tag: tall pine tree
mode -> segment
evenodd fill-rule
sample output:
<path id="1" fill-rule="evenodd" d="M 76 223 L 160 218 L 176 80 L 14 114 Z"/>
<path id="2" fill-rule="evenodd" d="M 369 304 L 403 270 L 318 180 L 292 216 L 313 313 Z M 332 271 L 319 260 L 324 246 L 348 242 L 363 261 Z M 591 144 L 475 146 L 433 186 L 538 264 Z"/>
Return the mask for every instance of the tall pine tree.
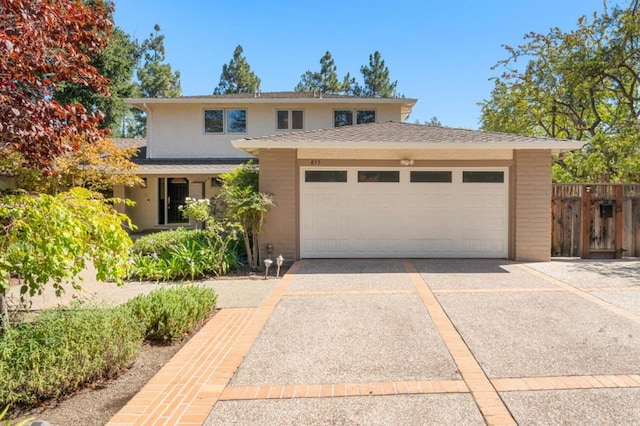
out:
<path id="1" fill-rule="evenodd" d="M 369 56 L 369 66 L 361 66 L 361 72 L 363 76 L 364 86 L 362 89 L 362 96 L 373 97 L 380 97 L 384 98 L 396 96 L 396 91 L 397 81 L 391 82 L 389 76 L 389 70 L 381 56 L 378 50 Z"/>
<path id="2" fill-rule="evenodd" d="M 239 44 L 235 49 L 233 57 L 229 63 L 223 65 L 219 83 L 215 89 L 213 94 L 253 93 L 259 89 L 261 80 L 252 70 L 246 58 L 242 54 L 244 49 Z"/>
<path id="3" fill-rule="evenodd" d="M 349 85 L 352 80 L 349 74 L 346 75 L 343 82 L 338 81 L 337 68 L 330 52 L 328 50 L 320 60 L 321 67 L 319 72 L 306 71 L 301 77 L 300 81 L 294 90 L 298 92 L 307 92 L 318 91 L 322 93 L 336 94 L 344 92 L 346 87 L 350 87 Z"/>
<path id="4" fill-rule="evenodd" d="M 164 35 L 160 34 L 160 27 L 157 23 L 154 27 L 154 33 L 151 33 L 148 39 L 143 42 L 142 49 L 144 56 L 144 62 L 142 67 L 138 70 L 137 75 L 142 96 L 154 98 L 181 96 L 180 75 L 179 71 L 173 72 L 170 64 L 164 62 L 165 58 Z"/>
<path id="5" fill-rule="evenodd" d="M 157 23 L 154 27 L 154 31 L 142 44 L 142 49 L 144 60 L 142 67 L 138 69 L 137 74 L 139 85 L 139 92 L 141 96 L 146 97 L 153 98 L 176 97 L 181 95 L 180 76 L 180 71 L 173 71 L 171 65 L 165 62 L 165 58 L 164 35 L 160 34 L 161 27 Z M 134 120 L 137 125 L 129 129 L 130 134 L 143 137 L 146 133 L 146 115 L 142 112 L 138 110 L 134 110 Z"/>

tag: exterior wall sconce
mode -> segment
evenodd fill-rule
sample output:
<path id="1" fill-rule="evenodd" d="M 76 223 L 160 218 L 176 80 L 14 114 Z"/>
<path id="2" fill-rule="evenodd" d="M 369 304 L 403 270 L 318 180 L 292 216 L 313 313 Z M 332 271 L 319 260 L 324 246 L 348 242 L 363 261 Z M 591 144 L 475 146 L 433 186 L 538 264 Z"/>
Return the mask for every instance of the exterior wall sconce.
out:
<path id="1" fill-rule="evenodd" d="M 414 164 L 414 160 L 412 159 L 401 159 L 400 162 L 401 165 L 404 166 L 412 166 Z"/>
<path id="2" fill-rule="evenodd" d="M 268 255 L 268 258 L 271 259 L 271 256 L 273 252 L 273 245 L 270 243 L 269 242 L 266 246 L 266 250 Z"/>
<path id="3" fill-rule="evenodd" d="M 590 193 L 592 189 L 593 188 L 589 185 L 585 186 L 585 191 L 588 193 Z"/>

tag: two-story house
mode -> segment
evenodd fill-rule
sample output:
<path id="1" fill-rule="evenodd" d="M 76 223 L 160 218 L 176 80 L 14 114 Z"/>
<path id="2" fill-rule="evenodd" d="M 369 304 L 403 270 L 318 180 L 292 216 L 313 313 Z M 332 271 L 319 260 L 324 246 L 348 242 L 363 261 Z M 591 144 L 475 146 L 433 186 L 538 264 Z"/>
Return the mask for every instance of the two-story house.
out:
<path id="1" fill-rule="evenodd" d="M 369 98 L 302 92 L 259 92 L 252 94 L 193 96 L 173 98 L 152 98 L 128 99 L 126 103 L 147 112 L 147 131 L 146 146 L 142 147 L 137 161 L 140 175 L 146 183 L 143 188 L 116 188 L 115 195 L 135 201 L 136 205 L 125 210 L 140 230 L 159 229 L 183 226 L 187 223 L 177 208 L 185 202 L 186 197 L 209 198 L 218 193 L 217 177 L 254 157 L 232 146 L 231 140 L 262 136 L 284 134 L 342 126 L 389 121 L 401 122 L 408 116 L 416 100 L 400 98 Z"/>
<path id="2" fill-rule="evenodd" d="M 145 155 L 139 162 L 146 187 L 116 191 L 115 195 L 132 199 L 138 204 L 127 212 L 140 229 L 161 228 L 185 224 L 178 209 L 187 195 L 195 198 L 210 197 L 217 192 L 216 176 L 255 156 L 259 162 L 261 191 L 274 194 L 275 205 L 267 215 L 260 251 L 264 254 L 267 243 L 288 259 L 320 257 L 488 257 L 524 260 L 548 260 L 550 256 L 550 207 L 552 154 L 582 147 L 580 142 L 520 136 L 480 131 L 425 126 L 403 123 L 417 100 L 400 98 L 364 98 L 291 92 L 282 92 L 161 99 L 131 99 L 128 103 L 147 112 L 148 137 Z"/>

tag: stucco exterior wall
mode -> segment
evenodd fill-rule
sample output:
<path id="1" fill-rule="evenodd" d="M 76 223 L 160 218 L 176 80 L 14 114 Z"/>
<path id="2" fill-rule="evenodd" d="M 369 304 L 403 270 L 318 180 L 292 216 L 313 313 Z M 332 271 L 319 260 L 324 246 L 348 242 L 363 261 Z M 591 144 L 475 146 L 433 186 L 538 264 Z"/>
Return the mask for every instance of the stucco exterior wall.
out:
<path id="1" fill-rule="evenodd" d="M 313 130 L 333 127 L 333 111 L 337 109 L 375 109 L 377 122 L 392 121 L 401 121 L 401 104 L 385 104 L 365 105 L 340 103 L 340 104 L 323 103 L 318 105 L 289 103 L 277 104 L 224 104 L 152 104 L 149 127 L 152 131 L 148 137 L 148 157 L 156 158 L 249 158 L 248 153 L 235 149 L 231 144 L 231 140 L 284 133 L 288 132 L 276 129 L 276 111 L 296 109 L 304 111 L 304 130 Z M 204 134 L 204 109 L 247 109 L 247 133 L 219 134 Z"/>
<path id="2" fill-rule="evenodd" d="M 299 238 L 298 227 L 298 167 L 296 157 L 296 150 L 272 149 L 260 151 L 260 192 L 272 193 L 275 204 L 268 213 L 264 225 L 263 232 L 260 236 L 260 252 L 263 260 L 266 256 L 266 244 L 272 244 L 274 249 L 273 256 L 282 255 L 287 262 L 296 259 L 298 255 L 298 244 Z"/>
<path id="3" fill-rule="evenodd" d="M 525 151 L 514 150 L 515 168 L 515 216 L 514 220 L 515 260 L 520 261 L 549 261 L 551 250 L 551 219 L 550 202 L 552 194 L 551 179 L 551 166 L 552 162 L 550 150 L 529 150 Z"/>

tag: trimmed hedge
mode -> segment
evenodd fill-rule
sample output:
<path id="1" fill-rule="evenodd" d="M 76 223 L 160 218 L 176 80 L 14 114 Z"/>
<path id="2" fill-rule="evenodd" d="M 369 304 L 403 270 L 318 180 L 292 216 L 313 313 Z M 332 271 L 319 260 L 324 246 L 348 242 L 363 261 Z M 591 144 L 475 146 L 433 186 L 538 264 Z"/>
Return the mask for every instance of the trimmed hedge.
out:
<path id="1" fill-rule="evenodd" d="M 97 379 L 114 376 L 137 355 L 143 340 L 143 328 L 127 309 L 117 308 L 97 308 L 85 309 L 75 306 L 48 310 L 39 315 L 33 323 L 28 323 L 6 330 L 0 337 L 0 405 L 34 405 L 43 400 L 59 397 Z"/>
<path id="2" fill-rule="evenodd" d="M 140 295 L 124 304 L 144 327 L 145 331 L 145 339 L 166 343 L 171 343 L 184 338 L 194 329 L 203 323 L 211 314 L 216 307 L 217 295 L 213 289 L 191 286 L 185 287 L 175 287 L 156 290 L 147 295 Z"/>

